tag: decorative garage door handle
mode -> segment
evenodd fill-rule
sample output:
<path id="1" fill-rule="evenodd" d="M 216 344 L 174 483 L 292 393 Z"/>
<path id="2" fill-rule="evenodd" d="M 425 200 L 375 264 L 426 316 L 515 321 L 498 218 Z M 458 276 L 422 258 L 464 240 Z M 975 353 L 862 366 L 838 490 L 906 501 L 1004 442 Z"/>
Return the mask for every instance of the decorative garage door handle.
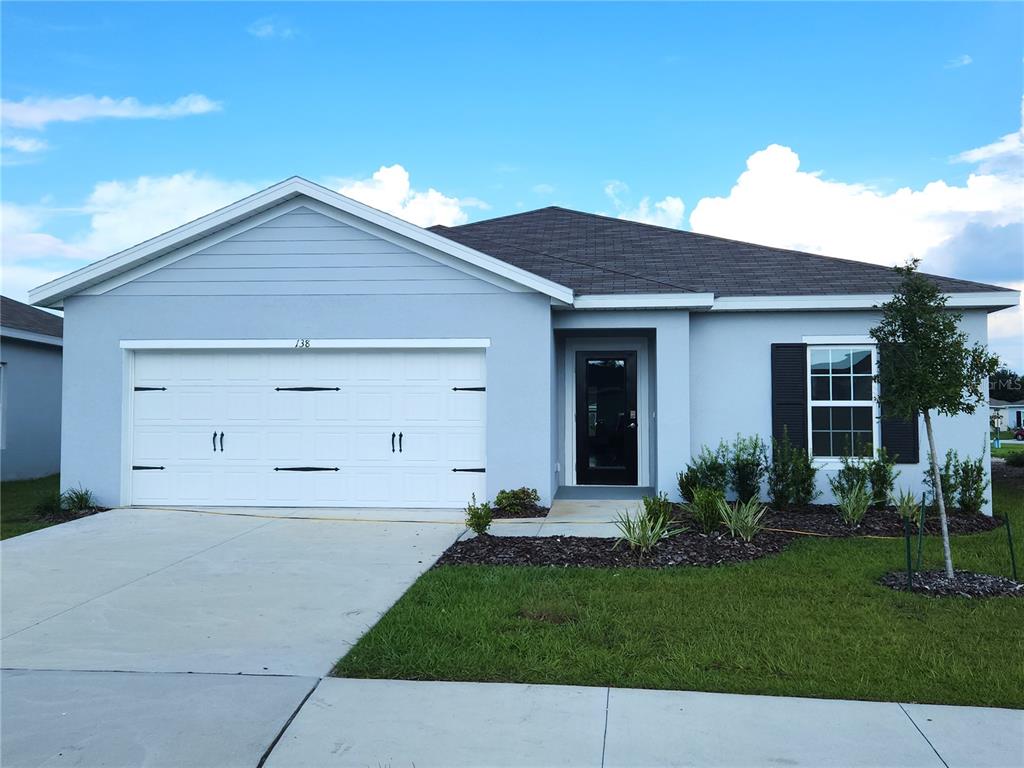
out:
<path id="1" fill-rule="evenodd" d="M 486 387 L 481 386 L 479 387 L 452 387 L 452 391 L 457 392 L 461 391 L 470 392 L 482 392 L 486 391 Z"/>
<path id="2" fill-rule="evenodd" d="M 391 448 L 393 454 L 395 451 L 395 443 L 396 433 L 392 431 L 391 440 Z"/>
<path id="3" fill-rule="evenodd" d="M 222 453 L 224 450 L 224 433 L 222 432 L 221 431 L 219 439 L 220 443 L 220 449 Z"/>
<path id="4" fill-rule="evenodd" d="M 451 472 L 462 472 L 481 473 L 485 473 L 485 467 L 478 467 L 476 468 L 453 468 Z"/>
<path id="5" fill-rule="evenodd" d="M 215 430 L 212 437 L 212 443 L 213 451 L 217 453 L 218 432 Z M 220 431 L 220 451 L 223 452 L 224 450 L 224 433 Z"/>
<path id="6" fill-rule="evenodd" d="M 163 466 L 157 466 L 137 465 L 133 465 L 131 470 L 163 470 L 166 468 Z"/>
<path id="7" fill-rule="evenodd" d="M 326 391 L 340 391 L 340 387 L 330 387 L 308 386 L 301 386 L 297 387 L 275 387 L 275 391 L 292 391 L 303 392 Z"/>
<path id="8" fill-rule="evenodd" d="M 339 471 L 339 467 L 323 467 L 301 466 L 299 467 L 275 467 L 273 471 L 309 472 Z"/>
<path id="9" fill-rule="evenodd" d="M 136 386 L 132 389 L 137 392 L 146 391 L 166 391 L 166 387 L 160 387 L 140 386 Z"/>
<path id="10" fill-rule="evenodd" d="M 403 435 L 402 432 L 399 432 L 398 437 L 399 452 L 401 453 L 403 449 L 402 448 Z"/>

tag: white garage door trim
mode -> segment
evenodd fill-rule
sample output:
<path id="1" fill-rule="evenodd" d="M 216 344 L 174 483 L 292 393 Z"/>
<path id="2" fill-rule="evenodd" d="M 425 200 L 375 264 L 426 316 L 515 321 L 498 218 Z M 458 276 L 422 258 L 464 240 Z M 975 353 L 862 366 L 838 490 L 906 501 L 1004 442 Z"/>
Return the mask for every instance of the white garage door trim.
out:
<path id="1" fill-rule="evenodd" d="M 146 350 L 186 351 L 191 350 L 278 350 L 293 349 L 384 350 L 477 349 L 482 352 L 490 346 L 490 339 L 300 339 L 228 340 L 124 340 L 120 343 L 123 359 L 122 431 L 121 450 L 121 504 L 133 503 L 133 469 L 135 422 L 134 402 L 136 352 Z M 486 429 L 484 425 L 484 440 L 486 440 Z"/>

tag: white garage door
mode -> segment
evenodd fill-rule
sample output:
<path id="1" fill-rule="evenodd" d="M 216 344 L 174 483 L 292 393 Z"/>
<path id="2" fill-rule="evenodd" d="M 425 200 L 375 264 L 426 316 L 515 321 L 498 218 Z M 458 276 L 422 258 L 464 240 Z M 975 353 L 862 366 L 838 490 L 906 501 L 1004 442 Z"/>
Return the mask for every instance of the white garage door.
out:
<path id="1" fill-rule="evenodd" d="M 485 367 L 482 349 L 365 350 L 287 350 L 135 351 L 132 399 L 131 497 L 134 504 L 151 505 L 453 507 L 463 507 L 473 493 L 484 498 L 485 438 Z"/>

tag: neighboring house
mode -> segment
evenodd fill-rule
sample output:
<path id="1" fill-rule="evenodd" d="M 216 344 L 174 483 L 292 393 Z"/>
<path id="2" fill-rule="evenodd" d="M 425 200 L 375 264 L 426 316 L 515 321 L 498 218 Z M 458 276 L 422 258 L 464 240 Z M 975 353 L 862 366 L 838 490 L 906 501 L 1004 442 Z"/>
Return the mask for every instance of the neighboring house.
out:
<path id="1" fill-rule="evenodd" d="M 62 350 L 62 318 L 0 295 L 0 450 L 0 479 L 7 480 L 36 478 L 57 473 L 60 468 Z"/>
<path id="2" fill-rule="evenodd" d="M 993 426 L 1001 430 L 1011 430 L 1024 427 L 1024 403 L 1013 403 L 1000 400 L 994 398 L 990 398 L 989 405 L 991 410 Z"/>
<path id="3" fill-rule="evenodd" d="M 291 178 L 237 203 L 33 290 L 30 298 L 41 307 L 64 307 L 66 322 L 62 484 L 91 488 L 101 504 L 458 507 L 510 487 L 534 486 L 546 503 L 558 492 L 580 496 L 636 495 L 654 489 L 678 498 L 676 474 L 701 447 L 740 435 L 787 435 L 813 450 L 822 490 L 844 451 L 884 446 L 902 462 L 899 485 L 919 492 L 925 465 L 921 425 L 883 417 L 874 401 L 876 352 L 867 333 L 899 279 L 890 269 L 581 213 L 554 207 L 451 228 L 422 229 L 299 178 Z M 1017 291 L 937 276 L 972 340 L 987 341 L 987 313 L 1019 303 Z M 936 442 L 974 456 L 987 451 L 988 416 L 982 408 L 975 415 L 936 419 Z"/>

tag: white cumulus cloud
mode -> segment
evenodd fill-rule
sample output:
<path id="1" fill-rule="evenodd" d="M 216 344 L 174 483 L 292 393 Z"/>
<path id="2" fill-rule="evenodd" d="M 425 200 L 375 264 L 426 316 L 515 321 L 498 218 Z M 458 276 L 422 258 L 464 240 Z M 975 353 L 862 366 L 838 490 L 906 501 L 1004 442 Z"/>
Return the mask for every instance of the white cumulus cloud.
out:
<path id="1" fill-rule="evenodd" d="M 604 192 L 615 207 L 615 216 L 620 219 L 672 228 L 679 228 L 683 225 L 685 210 L 684 202 L 680 197 L 667 196 L 660 200 L 652 203 L 649 196 L 643 196 L 635 206 L 624 201 L 623 197 L 629 193 L 629 186 L 622 181 L 613 180 L 605 183 Z"/>
<path id="2" fill-rule="evenodd" d="M 47 149 L 48 145 L 46 141 L 35 137 L 15 136 L 4 136 L 1 143 L 4 149 L 10 149 L 22 153 L 33 153 L 40 152 Z"/>
<path id="3" fill-rule="evenodd" d="M 295 36 L 296 30 L 290 25 L 278 17 L 274 16 L 268 16 L 256 20 L 247 26 L 246 31 L 252 36 L 263 39 L 273 38 L 290 39 Z"/>
<path id="4" fill-rule="evenodd" d="M 4 100 L 0 106 L 3 124 L 19 128 L 40 129 L 53 122 L 74 122 L 104 118 L 137 119 L 168 119 L 214 112 L 223 109 L 221 104 L 201 94 L 189 94 L 169 103 L 159 104 L 146 104 L 133 97 L 117 98 L 106 96 L 83 95 L 60 98 L 29 97 L 18 101 Z"/>
<path id="5" fill-rule="evenodd" d="M 425 190 L 413 190 L 408 171 L 400 164 L 380 167 L 370 178 L 358 179 L 334 179 L 328 184 L 344 195 L 422 227 L 437 225 L 454 226 L 468 222 L 468 208 L 488 209 L 487 204 L 474 198 L 459 198 L 446 195 L 432 188 Z"/>

